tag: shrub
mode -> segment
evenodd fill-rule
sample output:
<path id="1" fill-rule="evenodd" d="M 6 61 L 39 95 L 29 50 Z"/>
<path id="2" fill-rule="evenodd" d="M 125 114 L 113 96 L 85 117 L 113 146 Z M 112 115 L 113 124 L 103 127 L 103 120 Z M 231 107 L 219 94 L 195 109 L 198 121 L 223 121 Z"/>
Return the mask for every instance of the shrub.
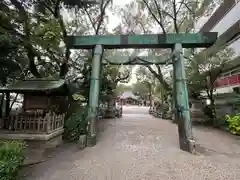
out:
<path id="1" fill-rule="evenodd" d="M 236 135 L 240 135 L 240 114 L 236 114 L 238 115 L 231 116 L 227 115 L 226 118 L 227 123 L 228 121 L 228 127 L 231 133 Z"/>
<path id="2" fill-rule="evenodd" d="M 64 127 L 64 132 L 63 137 L 64 135 L 64 140 L 70 141 L 74 141 L 78 140 L 80 135 L 88 133 L 87 132 L 87 125 L 88 123 L 86 118 L 87 116 L 87 108 L 85 107 L 80 107 L 79 105 L 79 109 L 78 107 L 75 112 L 74 111 L 66 121 Z"/>
<path id="3" fill-rule="evenodd" d="M 16 141 L 5 141 L 7 142 L 2 142 L 0 145 L 0 180 L 15 180 L 17 179 L 19 170 L 24 160 L 24 156 L 23 152 L 26 146 L 26 144 L 22 142 Z"/>

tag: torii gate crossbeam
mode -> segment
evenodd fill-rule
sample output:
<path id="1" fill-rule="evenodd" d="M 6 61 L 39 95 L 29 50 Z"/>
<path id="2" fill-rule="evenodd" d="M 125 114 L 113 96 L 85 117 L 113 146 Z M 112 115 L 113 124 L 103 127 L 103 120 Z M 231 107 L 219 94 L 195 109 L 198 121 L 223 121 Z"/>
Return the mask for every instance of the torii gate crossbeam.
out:
<path id="1" fill-rule="evenodd" d="M 102 60 L 102 64 L 120 65 L 139 65 L 156 64 L 162 65 L 167 64 L 172 64 L 172 57 L 174 57 L 170 54 L 163 54 L 165 55 L 157 56 L 122 56 L 118 55 L 114 56 L 109 56 L 111 57 L 105 56 L 103 54 Z M 83 60 L 90 58 L 87 56 L 83 56 L 79 58 Z"/>

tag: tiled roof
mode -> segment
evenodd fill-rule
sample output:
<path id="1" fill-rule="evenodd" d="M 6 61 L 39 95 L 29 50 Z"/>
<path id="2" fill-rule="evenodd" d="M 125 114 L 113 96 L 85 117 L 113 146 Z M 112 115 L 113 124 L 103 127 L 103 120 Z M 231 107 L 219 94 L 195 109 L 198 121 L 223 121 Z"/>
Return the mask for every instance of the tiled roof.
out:
<path id="1" fill-rule="evenodd" d="M 62 79 L 58 80 L 51 80 L 35 79 L 31 79 L 33 80 L 29 80 L 19 81 L 13 84 L 11 84 L 5 87 L 1 87 L 0 90 L 0 92 L 8 91 L 11 92 L 25 92 L 32 91 L 50 91 L 58 89 L 64 86 L 65 85 L 65 80 Z"/>
<path id="2" fill-rule="evenodd" d="M 121 95 L 120 96 L 119 98 L 122 99 L 132 98 L 133 99 L 138 99 L 137 95 L 136 97 L 132 92 L 125 92 Z"/>

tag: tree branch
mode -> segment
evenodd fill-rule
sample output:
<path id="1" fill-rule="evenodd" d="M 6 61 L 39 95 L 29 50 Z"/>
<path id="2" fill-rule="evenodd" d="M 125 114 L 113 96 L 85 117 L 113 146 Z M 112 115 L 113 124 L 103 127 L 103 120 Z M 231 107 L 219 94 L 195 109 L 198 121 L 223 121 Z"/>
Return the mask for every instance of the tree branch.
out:
<path id="1" fill-rule="evenodd" d="M 97 30 L 91 17 L 91 16 L 88 11 L 86 7 L 84 7 L 84 11 L 85 11 L 87 15 L 89 20 L 90 20 L 92 26 L 95 32 L 96 35 Z"/>
<path id="2" fill-rule="evenodd" d="M 185 2 L 185 0 L 181 0 L 183 1 L 179 2 L 180 5 L 177 11 L 176 12 L 177 15 L 179 13 L 181 8 L 182 8 L 182 6 Z"/>
<path id="3" fill-rule="evenodd" d="M 40 55 L 37 55 L 36 51 L 31 44 L 30 37 L 31 34 L 29 24 L 29 18 L 27 14 L 27 13 L 22 5 L 19 1 L 15 0 L 11 0 L 11 2 L 19 11 L 20 17 L 22 17 L 23 21 L 24 32 L 25 32 L 24 46 L 27 52 L 27 54 L 29 61 L 29 68 L 32 74 L 36 77 L 41 77 L 41 76 L 36 67 L 34 60 L 36 55 L 38 56 Z"/>
<path id="4" fill-rule="evenodd" d="M 160 26 L 162 30 L 162 31 L 166 33 L 165 29 L 163 25 L 163 24 L 152 11 L 146 0 L 143 0 L 143 1 L 147 8 L 149 12 L 152 16 L 157 22 Z"/>
<path id="5" fill-rule="evenodd" d="M 112 1 L 110 0 L 106 0 L 106 3 L 104 3 L 104 0 L 103 0 L 101 4 L 100 5 L 100 14 L 98 18 L 98 22 L 96 27 L 95 24 L 91 16 L 86 7 L 84 7 L 84 10 L 86 13 L 94 30 L 96 36 L 97 35 L 99 34 L 99 31 L 103 22 L 105 14 L 106 9 L 109 4 Z"/>
<path id="6" fill-rule="evenodd" d="M 61 0 L 57 0 L 55 4 L 55 7 L 53 11 L 51 8 L 48 8 L 48 9 L 52 14 L 58 21 L 61 29 L 62 31 L 63 40 L 65 44 L 66 48 L 64 58 L 64 60 L 61 66 L 59 75 L 61 78 L 65 76 L 67 74 L 68 70 L 68 61 L 70 57 L 71 52 L 69 47 L 68 46 L 66 42 L 67 32 L 66 28 L 64 24 L 63 18 L 60 13 L 60 6 Z M 45 6 L 47 9 L 47 6 L 45 2 Z"/>
<path id="7" fill-rule="evenodd" d="M 123 81 L 129 78 L 131 74 L 129 71 L 124 77 L 122 77 L 118 76 L 114 82 L 117 83 L 121 81 Z"/>
<path id="8" fill-rule="evenodd" d="M 173 20 L 174 26 L 176 33 L 179 33 L 179 29 L 177 23 L 177 15 L 176 4 L 176 0 L 173 0 Z"/>
<path id="9" fill-rule="evenodd" d="M 105 14 L 106 12 L 105 11 L 107 7 L 111 1 L 112 0 L 107 0 L 107 1 L 104 6 L 103 0 L 102 2 L 100 10 L 101 14 L 100 13 L 100 18 L 98 22 L 98 24 L 96 30 L 96 34 L 98 34 L 101 26 L 104 19 Z"/>
<path id="10" fill-rule="evenodd" d="M 161 11 L 162 13 L 168 16 L 172 19 L 175 19 L 175 17 L 166 11 L 162 10 Z"/>
<path id="11" fill-rule="evenodd" d="M 154 71 L 154 70 L 151 66 L 147 65 L 149 66 L 146 66 L 153 75 L 157 78 L 164 88 L 165 90 L 170 91 L 171 91 L 171 89 L 168 83 L 164 80 L 161 70 L 159 66 L 156 66 L 158 70 L 158 72 Z"/>
<path id="12" fill-rule="evenodd" d="M 53 14 L 56 18 L 60 13 L 59 14 L 59 9 L 61 1 L 61 0 L 57 0 L 54 10 Z"/>
<path id="13" fill-rule="evenodd" d="M 158 4 L 156 0 L 154 0 L 155 5 L 157 9 L 160 19 L 160 24 L 159 24 L 163 32 L 163 34 L 166 34 L 166 31 L 163 25 L 162 14 L 159 7 L 158 8 Z"/>

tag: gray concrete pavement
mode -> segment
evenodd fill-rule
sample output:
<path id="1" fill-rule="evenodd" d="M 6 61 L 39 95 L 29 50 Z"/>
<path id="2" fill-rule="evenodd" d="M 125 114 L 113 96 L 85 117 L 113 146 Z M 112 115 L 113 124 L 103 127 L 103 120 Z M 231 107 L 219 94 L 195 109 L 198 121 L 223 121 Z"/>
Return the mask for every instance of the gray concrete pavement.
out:
<path id="1" fill-rule="evenodd" d="M 198 155 L 193 155 L 180 150 L 178 144 L 177 126 L 166 120 L 157 119 L 148 115 L 148 108 L 142 107 L 124 106 L 124 111 L 123 118 L 108 121 L 108 128 L 99 136 L 99 140 L 96 146 L 81 151 L 72 146 L 66 147 L 54 158 L 44 163 L 35 166 L 27 171 L 32 173 L 26 180 L 149 180 L 230 180 L 240 180 L 240 142 L 232 136 L 224 132 L 212 129 L 202 128 L 194 128 L 194 133 L 200 154 Z"/>

